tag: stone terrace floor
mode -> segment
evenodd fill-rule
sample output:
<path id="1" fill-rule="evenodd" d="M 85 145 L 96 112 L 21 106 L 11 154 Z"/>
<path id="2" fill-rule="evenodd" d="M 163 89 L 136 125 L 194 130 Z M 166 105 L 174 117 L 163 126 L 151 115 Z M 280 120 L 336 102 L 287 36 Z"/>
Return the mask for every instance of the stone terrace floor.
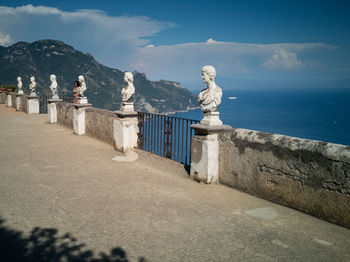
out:
<path id="1" fill-rule="evenodd" d="M 0 220 L 0 256 L 9 255 L 5 262 L 19 257 L 18 261 L 35 257 L 34 261 L 51 261 L 56 256 L 76 258 L 80 261 L 91 259 L 92 253 L 82 253 L 87 250 L 92 251 L 94 256 L 104 261 L 128 261 L 164 261 L 350 261 L 350 230 L 318 219 L 303 213 L 241 192 L 222 185 L 204 185 L 191 180 L 181 164 L 137 149 L 138 159 L 132 162 L 116 162 L 111 159 L 121 154 L 113 150 L 112 146 L 86 136 L 74 136 L 71 129 L 55 124 L 47 124 L 47 115 L 28 115 L 0 104 Z M 76 251 L 68 249 L 68 245 L 77 245 Z M 66 233 L 77 239 L 73 243 Z M 29 243 L 23 240 L 31 235 Z M 35 256 L 35 250 L 41 250 Z"/>

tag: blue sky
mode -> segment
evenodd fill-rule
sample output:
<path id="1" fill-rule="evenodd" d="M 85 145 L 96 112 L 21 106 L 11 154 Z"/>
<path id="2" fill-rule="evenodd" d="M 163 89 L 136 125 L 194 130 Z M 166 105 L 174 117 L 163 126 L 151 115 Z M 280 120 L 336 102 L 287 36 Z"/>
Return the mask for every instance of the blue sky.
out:
<path id="1" fill-rule="evenodd" d="M 204 1 L 108 1 L 104 0 L 94 1 L 20 1 L 0 1 L 0 44 L 7 45 L 20 41 L 32 41 L 49 38 L 61 40 L 84 52 L 89 52 L 100 62 L 108 66 L 124 70 L 145 72 L 151 80 L 165 79 L 179 81 L 186 87 L 193 89 L 203 88 L 200 76 L 200 68 L 209 63 L 217 68 L 217 81 L 222 88 L 280 88 L 330 86 L 349 86 L 350 72 L 350 30 L 349 1 L 287 1 Z"/>

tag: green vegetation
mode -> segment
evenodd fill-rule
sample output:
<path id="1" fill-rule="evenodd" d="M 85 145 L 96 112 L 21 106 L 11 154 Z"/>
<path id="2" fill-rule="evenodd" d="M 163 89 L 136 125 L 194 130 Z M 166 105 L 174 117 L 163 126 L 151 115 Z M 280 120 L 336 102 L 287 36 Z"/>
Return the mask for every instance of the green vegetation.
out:
<path id="1" fill-rule="evenodd" d="M 1 85 L 0 88 L 1 91 L 15 92 L 17 91 L 17 87 L 12 85 Z"/>

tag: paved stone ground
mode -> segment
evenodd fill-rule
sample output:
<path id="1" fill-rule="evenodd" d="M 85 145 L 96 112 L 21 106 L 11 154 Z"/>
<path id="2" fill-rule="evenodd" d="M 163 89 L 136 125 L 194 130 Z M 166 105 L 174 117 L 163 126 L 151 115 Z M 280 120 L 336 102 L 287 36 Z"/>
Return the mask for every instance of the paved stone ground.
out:
<path id="1" fill-rule="evenodd" d="M 67 232 L 77 240 L 73 242 L 65 235 L 64 243 L 86 244 L 78 250 L 91 250 L 97 258 L 100 252 L 104 252 L 106 259 L 125 257 L 132 261 L 350 261 L 350 230 L 318 219 L 297 211 L 263 200 L 221 185 L 205 185 L 192 181 L 179 163 L 137 150 L 138 160 L 131 162 L 118 162 L 111 159 L 121 155 L 110 146 L 86 136 L 73 135 L 72 130 L 59 125 L 47 123 L 47 115 L 28 115 L 0 105 L 0 219 L 5 221 L 0 223 L 0 254 L 22 252 L 23 257 L 28 255 L 17 246 L 26 245 L 27 251 L 41 245 L 34 239 L 43 241 L 47 235 L 63 235 Z M 41 244 L 48 248 L 42 248 L 39 256 L 47 256 L 59 251 L 51 249 L 60 240 L 56 239 Z M 58 233 L 54 231 L 31 231 L 36 227 L 57 229 Z M 31 245 L 19 240 L 32 236 Z M 16 242 L 17 248 L 14 252 L 6 250 L 13 248 L 12 242 Z M 74 251 L 65 250 L 67 256 Z M 80 253 L 80 261 L 85 258 Z M 120 248 L 111 253 L 111 249 Z M 15 234 L 22 231 L 22 235 Z"/>

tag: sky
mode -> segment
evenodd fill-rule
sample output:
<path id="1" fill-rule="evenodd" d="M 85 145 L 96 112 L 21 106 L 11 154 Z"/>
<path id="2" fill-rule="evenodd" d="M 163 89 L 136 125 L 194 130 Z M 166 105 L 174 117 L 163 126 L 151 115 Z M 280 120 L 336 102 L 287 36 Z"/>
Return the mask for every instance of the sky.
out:
<path id="1" fill-rule="evenodd" d="M 0 0 L 0 45 L 7 46 L 20 41 L 32 42 L 43 39 L 52 39 L 61 40 L 79 50 L 92 54 L 99 63 L 125 71 L 137 71 L 146 73 L 147 77 L 152 80 L 166 79 L 180 82 L 182 86 L 194 90 L 205 88 L 201 78 L 201 68 L 206 65 L 213 65 L 217 71 L 216 83 L 224 89 L 281 88 L 350 87 L 350 1 L 299 0 L 262 1 L 258 0 L 232 1 L 189 1 L 152 1 L 86 0 L 82 1 L 50 0 L 37 1 L 13 0 Z"/>

